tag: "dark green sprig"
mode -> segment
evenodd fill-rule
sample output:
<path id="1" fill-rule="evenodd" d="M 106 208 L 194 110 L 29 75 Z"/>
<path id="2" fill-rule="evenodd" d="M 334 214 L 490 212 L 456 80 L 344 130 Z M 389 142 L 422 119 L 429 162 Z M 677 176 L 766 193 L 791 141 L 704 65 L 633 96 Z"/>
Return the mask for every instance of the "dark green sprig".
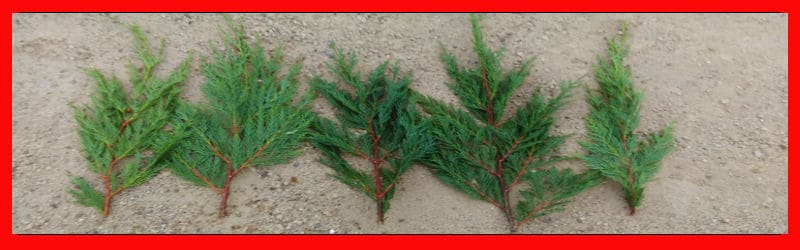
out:
<path id="1" fill-rule="evenodd" d="M 170 167 L 173 173 L 196 184 L 209 187 L 220 195 L 219 217 L 225 216 L 232 180 L 247 167 L 266 167 L 286 162 L 301 154 L 300 146 L 307 133 L 312 117 L 308 104 L 310 100 L 308 94 L 296 105 L 292 102 L 298 87 L 297 76 L 300 70 L 300 64 L 292 64 L 285 75 L 278 73 L 283 67 L 283 57 L 279 49 L 274 50 L 268 58 L 259 43 L 249 43 L 245 40 L 243 27 L 226 18 L 229 32 L 224 34 L 225 50 L 218 50 L 201 66 L 205 80 L 202 89 L 208 102 L 207 106 L 183 104 L 177 109 L 177 116 L 171 124 L 183 139 L 172 155 Z"/>
<path id="2" fill-rule="evenodd" d="M 69 191 L 75 198 L 77 203 L 98 209 L 105 216 L 109 215 L 111 199 L 124 190 L 140 185 L 155 176 L 164 166 L 162 160 L 178 139 L 163 129 L 172 114 L 180 90 L 178 86 L 187 78 L 189 63 L 188 58 L 166 78 L 159 78 L 153 75 L 153 71 L 162 60 L 163 46 L 156 50 L 152 46 L 138 26 L 130 26 L 129 30 L 133 33 L 136 53 L 141 65 L 130 64 L 130 82 L 133 88 L 133 93 L 129 94 L 124 91 L 120 80 L 115 77 L 107 78 L 96 69 L 87 70 L 87 74 L 96 82 L 96 91 L 91 104 L 80 108 L 76 108 L 75 118 L 79 126 L 79 134 L 89 165 L 89 169 L 101 177 L 103 185 L 102 191 L 97 191 L 83 177 L 76 177 L 73 181 L 77 188 Z"/>
<path id="3" fill-rule="evenodd" d="M 491 50 L 484 42 L 479 24 L 481 16 L 471 16 L 474 50 L 478 57 L 479 67 L 469 68 L 459 66 L 454 55 L 446 50 L 442 51 L 441 58 L 452 81 L 448 86 L 460 98 L 460 102 L 466 111 L 449 106 L 430 98 L 421 97 L 420 106 L 430 115 L 431 131 L 439 146 L 435 154 L 427 159 L 426 163 L 440 180 L 471 196 L 488 201 L 504 213 L 509 224 L 510 230 L 514 232 L 530 219 L 559 209 L 572 196 L 597 183 L 597 178 L 588 175 L 545 168 L 551 164 L 568 158 L 553 156 L 553 152 L 567 137 L 551 135 L 550 130 L 555 120 L 554 114 L 564 104 L 576 82 L 563 83 L 560 92 L 556 97 L 546 100 L 537 90 L 525 106 L 521 107 L 514 116 L 503 122 L 501 119 L 509 97 L 528 77 L 532 60 L 525 61 L 518 67 L 505 72 L 500 63 L 501 53 Z M 510 193 L 513 187 L 523 181 L 527 182 L 530 186 L 521 192 L 521 199 L 514 210 Z"/>
<path id="4" fill-rule="evenodd" d="M 628 54 L 626 25 L 622 25 L 620 36 L 606 39 L 607 51 L 607 58 L 599 57 L 594 67 L 595 78 L 600 87 L 597 91 L 590 91 L 587 100 L 591 110 L 586 122 L 588 133 L 588 139 L 579 143 L 589 153 L 582 157 L 586 165 L 593 169 L 598 170 L 605 176 L 612 180 L 621 184 L 625 190 L 625 197 L 628 203 L 631 215 L 635 214 L 636 208 L 640 203 L 645 185 L 654 175 L 658 169 L 660 160 L 668 154 L 673 148 L 672 126 L 668 126 L 657 133 L 641 136 L 633 131 L 639 126 L 639 113 L 642 94 L 634 89 L 631 79 L 631 69 L 623 64 L 623 60 Z"/>
<path id="5" fill-rule="evenodd" d="M 356 59 L 354 54 L 347 55 L 332 43 L 333 63 L 329 64 L 330 70 L 337 76 L 338 80 L 330 81 L 315 76 L 309 84 L 317 91 L 338 111 L 336 115 L 339 125 L 328 119 L 318 117 L 313 126 L 314 131 L 311 137 L 312 144 L 321 151 L 324 157 L 321 162 L 335 170 L 334 177 L 356 190 L 364 193 L 377 202 L 377 220 L 382 223 L 400 177 L 417 161 L 428 155 L 433 150 L 433 141 L 426 130 L 427 124 L 420 119 L 415 108 L 408 86 L 411 81 L 410 75 L 401 73 L 398 64 L 390 67 L 387 61 L 373 69 L 364 80 L 356 68 Z M 343 158 L 342 154 L 350 154 L 361 158 L 371 163 L 372 170 L 365 172 L 356 169 Z M 339 88 L 339 82 L 353 88 L 353 93 Z"/>

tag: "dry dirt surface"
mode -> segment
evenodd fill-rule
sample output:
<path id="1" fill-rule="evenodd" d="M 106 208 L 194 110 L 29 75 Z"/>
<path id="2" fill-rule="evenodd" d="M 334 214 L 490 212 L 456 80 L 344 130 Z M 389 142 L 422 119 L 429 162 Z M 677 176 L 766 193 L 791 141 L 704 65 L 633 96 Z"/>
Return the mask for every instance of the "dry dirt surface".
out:
<path id="1" fill-rule="evenodd" d="M 615 34 L 620 21 L 629 22 L 631 53 L 629 59 L 637 89 L 644 91 L 641 131 L 652 131 L 674 121 L 676 125 L 677 149 L 663 161 L 662 169 L 646 188 L 645 197 L 636 215 L 629 217 L 620 186 L 609 182 L 578 195 L 562 212 L 542 217 L 522 228 L 523 233 L 787 233 L 788 95 L 788 27 L 786 14 L 488 14 L 483 24 L 485 36 L 493 48 L 506 48 L 504 63 L 508 66 L 518 65 L 525 58 L 536 56 L 532 75 L 518 91 L 508 106 L 520 106 L 536 88 L 551 96 L 561 81 L 583 77 L 586 86 L 596 86 L 591 77 L 591 64 L 604 49 L 603 38 Z M 80 69 L 88 66 L 127 79 L 126 64 L 133 58 L 131 33 L 103 14 L 14 14 L 13 19 L 13 83 L 12 87 L 13 157 L 13 233 L 387 233 L 507 233 L 503 214 L 487 202 L 474 200 L 442 184 L 420 165 L 403 176 L 384 225 L 375 223 L 375 204 L 362 194 L 349 189 L 330 176 L 331 170 L 315 161 L 320 154 L 307 145 L 306 154 L 286 164 L 246 171 L 233 183 L 228 218 L 217 218 L 218 195 L 206 188 L 191 184 L 165 171 L 147 183 L 116 196 L 110 217 L 104 219 L 96 210 L 76 205 L 69 194 L 71 176 L 86 176 L 97 185 L 100 180 L 88 171 L 80 146 L 70 104 L 88 104 L 95 85 Z M 440 43 L 456 52 L 463 62 L 474 61 L 468 14 L 233 14 L 242 19 L 249 36 L 260 39 L 268 49 L 282 45 L 289 60 L 303 60 L 303 92 L 307 89 L 305 81 L 315 74 L 330 76 L 324 66 L 329 60 L 328 42 L 356 52 L 364 71 L 388 59 L 414 72 L 413 89 L 455 104 L 456 99 L 446 86 L 447 78 L 438 57 Z M 224 22 L 221 14 L 110 14 L 125 22 L 140 25 L 152 39 L 166 39 L 165 62 L 159 73 L 165 73 L 190 53 L 196 58 L 182 97 L 195 102 L 203 101 L 199 88 L 203 80 L 197 70 L 200 61 L 220 42 L 219 32 Z M 582 153 L 576 141 L 585 135 L 583 118 L 588 114 L 581 87 L 561 112 L 554 133 L 573 135 L 558 153 L 566 155 Z M 316 100 L 313 111 L 330 116 L 333 111 L 324 101 Z M 583 168 L 580 162 L 562 163 L 563 167 Z"/>

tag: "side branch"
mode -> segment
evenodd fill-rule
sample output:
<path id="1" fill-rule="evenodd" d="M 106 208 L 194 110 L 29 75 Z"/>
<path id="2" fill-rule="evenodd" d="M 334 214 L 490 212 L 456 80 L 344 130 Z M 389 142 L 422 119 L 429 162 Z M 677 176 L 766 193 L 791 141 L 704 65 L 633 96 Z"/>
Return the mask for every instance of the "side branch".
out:
<path id="1" fill-rule="evenodd" d="M 393 187 L 396 181 L 396 179 L 394 180 L 382 190 L 383 191 L 375 196 L 382 199 Z"/>
<path id="2" fill-rule="evenodd" d="M 507 152 L 503 154 L 503 156 L 498 160 L 500 161 L 504 161 L 513 153 L 515 149 L 522 141 L 525 137 L 525 135 L 522 135 L 518 137 L 507 151 Z"/>
<path id="3" fill-rule="evenodd" d="M 121 125 L 118 130 L 118 133 L 121 134 L 122 134 L 125 129 L 132 121 L 133 120 L 125 120 Z"/>
<path id="4" fill-rule="evenodd" d="M 467 181 L 463 181 L 463 182 L 474 190 L 487 201 L 498 208 L 502 209 L 503 211 L 503 207 L 494 200 L 484 193 L 479 190 L 475 185 Z"/>
<path id="5" fill-rule="evenodd" d="M 214 144 L 209 141 L 207 143 L 211 149 L 212 149 L 216 156 L 218 156 L 221 160 L 227 164 L 230 169 L 231 165 L 231 161 L 220 152 L 217 147 L 213 145 Z"/>
<path id="6" fill-rule="evenodd" d="M 487 96 L 488 102 L 487 108 L 486 110 L 487 116 L 487 120 L 490 126 L 496 127 L 495 117 L 494 116 L 493 100 L 492 94 L 490 90 L 489 83 L 487 77 L 487 73 L 485 67 L 484 68 L 482 64 L 481 66 L 483 82 L 483 86 Z"/>
<path id="7" fill-rule="evenodd" d="M 474 162 L 488 172 L 493 176 L 498 176 L 498 173 L 493 170 L 487 166 L 484 162 L 479 160 L 471 154 L 467 152 L 465 152 L 465 153 L 470 160 L 474 161 Z"/>
<path id="8" fill-rule="evenodd" d="M 205 183 L 213 190 L 218 193 L 220 193 L 223 191 L 215 185 L 198 171 L 196 169 L 192 168 L 191 170 L 194 175 L 200 179 Z"/>
<path id="9" fill-rule="evenodd" d="M 519 222 L 515 223 L 513 227 L 515 232 L 517 228 L 526 223 L 534 216 L 540 212 L 543 209 L 549 205 L 549 201 L 538 205 L 521 220 Z"/>
<path id="10" fill-rule="evenodd" d="M 509 186 L 512 186 L 518 183 L 521 178 L 525 173 L 532 162 L 533 160 L 533 156 L 532 158 L 533 153 L 531 151 L 531 154 L 529 154 L 521 166 L 520 170 L 515 177 Z"/>
<path id="11" fill-rule="evenodd" d="M 237 168 L 233 174 L 234 176 L 238 174 L 245 168 L 249 165 L 250 162 L 262 154 L 262 153 L 270 144 L 271 143 L 267 143 L 263 145 L 257 150 L 257 151 L 242 164 Z"/>

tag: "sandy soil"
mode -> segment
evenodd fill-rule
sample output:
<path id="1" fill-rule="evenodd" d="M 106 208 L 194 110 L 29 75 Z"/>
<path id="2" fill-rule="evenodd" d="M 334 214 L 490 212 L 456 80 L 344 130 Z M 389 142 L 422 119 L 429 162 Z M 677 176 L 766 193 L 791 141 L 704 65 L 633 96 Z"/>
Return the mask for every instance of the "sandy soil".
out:
<path id="1" fill-rule="evenodd" d="M 631 23 L 631 63 L 638 88 L 646 92 L 642 113 L 642 130 L 649 131 L 675 121 L 678 149 L 666 159 L 656 179 L 648 185 L 643 203 L 636 216 L 628 216 L 619 186 L 609 182 L 579 195 L 563 212 L 543 217 L 521 229 L 523 233 L 783 233 L 787 231 L 788 66 L 787 17 L 783 14 L 489 14 L 483 23 L 487 38 L 494 47 L 506 47 L 505 65 L 513 65 L 530 56 L 537 56 L 532 75 L 508 106 L 518 106 L 536 87 L 552 94 L 558 82 L 590 74 L 584 81 L 591 86 L 591 62 L 604 49 L 603 37 L 613 34 L 620 20 Z M 228 218 L 220 219 L 215 215 L 219 197 L 209 189 L 191 185 L 166 171 L 144 185 L 125 192 L 115 199 L 110 217 L 103 219 L 95 210 L 72 203 L 70 176 L 86 176 L 98 183 L 85 167 L 70 104 L 87 103 L 94 85 L 80 67 L 94 67 L 127 79 L 125 64 L 133 58 L 130 32 L 100 14 L 16 14 L 13 18 L 13 233 L 506 233 L 503 214 L 486 202 L 473 200 L 443 185 L 422 167 L 413 168 L 402 180 L 384 226 L 374 222 L 374 204 L 361 194 L 351 190 L 328 175 L 331 171 L 314 160 L 320 155 L 309 147 L 305 155 L 285 165 L 244 172 L 234 183 Z M 472 60 L 468 14 L 235 14 L 243 19 L 247 30 L 271 49 L 282 43 L 289 58 L 304 60 L 303 77 L 325 73 L 329 41 L 336 41 L 340 47 L 357 51 L 364 70 L 390 58 L 415 73 L 413 88 L 443 100 L 456 101 L 444 83 L 448 80 L 437 57 L 439 42 L 456 51 L 461 59 Z M 198 62 L 219 40 L 218 29 L 223 23 L 221 14 L 113 14 L 122 20 L 139 24 L 153 37 L 167 39 L 165 70 L 171 68 L 190 52 L 196 55 L 193 74 L 185 88 L 184 98 L 200 102 Z M 561 113 L 555 133 L 574 134 L 559 153 L 570 154 L 582 152 L 574 140 L 584 135 L 583 119 L 587 111 L 581 88 Z M 330 115 L 332 111 L 323 101 L 316 101 L 313 110 Z M 582 168 L 578 162 L 565 164 Z"/>

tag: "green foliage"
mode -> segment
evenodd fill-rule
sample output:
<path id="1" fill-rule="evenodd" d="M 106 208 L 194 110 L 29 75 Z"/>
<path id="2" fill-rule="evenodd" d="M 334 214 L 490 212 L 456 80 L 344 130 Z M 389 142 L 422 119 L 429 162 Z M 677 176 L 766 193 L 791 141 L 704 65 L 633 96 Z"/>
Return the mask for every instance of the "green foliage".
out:
<path id="1" fill-rule="evenodd" d="M 92 188 L 90 184 L 84 178 L 80 177 L 73 178 L 73 184 L 77 188 L 67 191 L 75 197 L 76 203 L 84 206 L 96 208 L 99 212 L 103 213 L 104 199 L 104 194 Z"/>
<path id="2" fill-rule="evenodd" d="M 75 197 L 78 204 L 98 208 L 104 215 L 108 215 L 111 198 L 126 189 L 137 186 L 149 180 L 163 168 L 162 160 L 176 142 L 176 138 L 164 129 L 174 109 L 179 91 L 178 85 L 186 79 L 189 65 L 188 58 L 166 78 L 159 78 L 153 75 L 153 71 L 161 61 L 164 45 L 154 50 L 138 26 L 130 26 L 130 30 L 133 34 L 136 53 L 142 65 L 129 64 L 130 80 L 134 93 L 126 93 L 119 79 L 115 77 L 107 78 L 97 70 L 91 69 L 86 72 L 96 83 L 96 92 L 92 97 L 92 104 L 75 109 L 75 118 L 79 126 L 79 136 L 91 171 L 101 176 L 105 192 L 96 191 L 83 177 L 74 179 L 77 189 L 69 191 Z"/>
<path id="3" fill-rule="evenodd" d="M 530 218 L 555 210 L 566 202 L 568 198 L 595 184 L 597 178 L 564 170 L 543 169 L 550 164 L 568 158 L 553 156 L 553 150 L 562 144 L 567 137 L 551 135 L 550 130 L 555 120 L 554 114 L 565 102 L 576 82 L 569 82 L 562 85 L 560 93 L 547 101 L 537 90 L 525 106 L 519 108 L 516 115 L 503 122 L 501 119 L 509 97 L 524 81 L 530 73 L 531 60 L 525 61 L 518 67 L 505 72 L 500 64 L 501 53 L 493 51 L 484 43 L 479 23 L 481 16 L 471 16 L 474 50 L 478 57 L 478 67 L 470 68 L 460 66 L 452 53 L 444 50 L 440 56 L 452 81 L 448 86 L 460 98 L 460 102 L 466 111 L 442 103 L 430 98 L 421 97 L 420 106 L 430 115 L 431 131 L 439 146 L 435 154 L 427 159 L 426 163 L 440 180 L 473 197 L 488 201 L 503 211 L 513 232 Z M 531 185 L 521 193 L 522 199 L 514 212 L 509 193 L 522 179 Z"/>
<path id="4" fill-rule="evenodd" d="M 308 106 L 310 99 L 308 95 L 296 105 L 292 103 L 298 87 L 297 77 L 301 64 L 292 64 L 284 75 L 280 73 L 284 66 L 282 52 L 277 48 L 268 57 L 259 43 L 248 43 L 245 39 L 243 27 L 232 20 L 226 19 L 229 31 L 223 35 L 226 49 L 217 51 L 201 65 L 205 80 L 201 90 L 208 101 L 207 106 L 181 104 L 172 125 L 182 139 L 171 158 L 170 168 L 174 174 L 196 184 L 209 187 L 221 195 L 220 216 L 224 216 L 231 182 L 246 167 L 265 167 L 284 163 L 301 154 L 300 146 L 313 117 Z"/>
<path id="5" fill-rule="evenodd" d="M 657 133 L 641 136 L 633 131 L 638 127 L 640 106 L 642 94 L 636 91 L 630 78 L 631 74 L 630 68 L 623 65 L 623 60 L 628 53 L 627 40 L 627 29 L 623 24 L 621 36 L 606 40 L 607 50 L 607 58 L 599 57 L 594 67 L 595 77 L 600 87 L 597 91 L 591 91 L 587 98 L 591 111 L 586 120 L 588 135 L 588 139 L 579 143 L 589 153 L 582 157 L 586 165 L 593 169 L 597 170 L 610 179 L 621 184 L 625 190 L 625 197 L 628 202 L 631 214 L 633 214 L 641 199 L 645 183 L 651 179 L 658 169 L 660 160 L 668 154 L 673 148 L 672 126 L 668 126 Z"/>
<path id="6" fill-rule="evenodd" d="M 426 130 L 427 124 L 420 119 L 414 105 L 408 85 L 411 81 L 410 75 L 401 73 L 398 64 L 391 67 L 385 62 L 372 70 L 364 80 L 356 68 L 356 58 L 354 54 L 347 55 L 332 44 L 334 62 L 328 65 L 330 69 L 337 77 L 337 81 L 329 81 L 319 77 L 314 77 L 309 84 L 324 97 L 338 111 L 336 115 L 339 125 L 326 118 L 318 117 L 312 126 L 314 130 L 310 140 L 315 147 L 320 150 L 324 157 L 321 162 L 335 170 L 334 177 L 354 189 L 364 193 L 377 202 L 378 221 L 383 222 L 384 214 L 389 208 L 389 202 L 393 196 L 397 181 L 415 162 L 427 156 L 433 149 L 433 140 Z M 359 157 L 370 162 L 372 166 L 371 173 L 357 170 L 342 157 L 346 153 Z M 353 89 L 352 93 L 338 87 L 340 82 Z"/>
<path id="7" fill-rule="evenodd" d="M 531 171 L 531 173 L 523 176 L 523 180 L 528 184 L 529 187 L 519 192 L 522 198 L 517 205 L 518 214 L 515 214 L 517 221 L 526 221 L 549 213 L 563 210 L 564 205 L 568 203 L 570 198 L 576 195 L 584 190 L 588 187 L 594 186 L 599 183 L 600 178 L 594 171 L 583 174 L 579 174 L 573 173 L 571 169 L 567 169 L 559 170 L 554 168 L 550 168 L 540 171 Z"/>

